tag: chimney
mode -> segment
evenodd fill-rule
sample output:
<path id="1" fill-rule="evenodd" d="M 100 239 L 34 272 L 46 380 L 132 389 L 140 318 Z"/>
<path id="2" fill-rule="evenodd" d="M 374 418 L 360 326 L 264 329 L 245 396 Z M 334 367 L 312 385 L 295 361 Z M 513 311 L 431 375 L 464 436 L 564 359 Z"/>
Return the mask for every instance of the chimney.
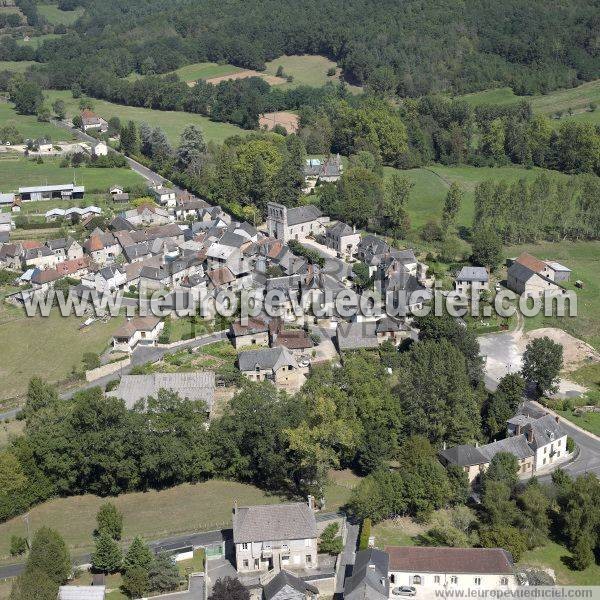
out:
<path id="1" fill-rule="evenodd" d="M 559 417 L 557 414 L 555 417 L 555 422 L 558 423 L 559 423 Z"/>
<path id="2" fill-rule="evenodd" d="M 516 435 L 520 435 L 522 431 L 521 432 L 522 427 L 521 429 L 521 424 L 517 424 L 516 431 Z"/>
<path id="3" fill-rule="evenodd" d="M 235 514 L 237 513 L 238 503 L 237 504 L 237 499 L 234 499 L 234 503 L 233 512 Z"/>
<path id="4" fill-rule="evenodd" d="M 314 512 L 314 498 L 312 495 L 308 495 L 308 506 L 312 512 L 313 510 Z"/>
<path id="5" fill-rule="evenodd" d="M 528 442 L 531 443 L 533 442 L 533 431 L 530 427 L 530 429 L 528 429 L 526 433 L 526 437 Z"/>

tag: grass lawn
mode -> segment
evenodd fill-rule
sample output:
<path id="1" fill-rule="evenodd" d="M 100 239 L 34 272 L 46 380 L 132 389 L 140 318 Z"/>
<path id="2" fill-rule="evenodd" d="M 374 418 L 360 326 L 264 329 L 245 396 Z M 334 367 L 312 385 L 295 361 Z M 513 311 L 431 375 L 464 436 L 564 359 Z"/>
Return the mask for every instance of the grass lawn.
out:
<path id="1" fill-rule="evenodd" d="M 303 85 L 318 87 L 325 85 L 328 81 L 335 82 L 340 81 L 340 69 L 337 68 L 335 76 L 328 76 L 327 71 L 332 68 L 336 68 L 336 63 L 323 56 L 317 55 L 296 55 L 288 56 L 284 55 L 266 63 L 266 73 L 272 75 L 276 75 L 278 67 L 282 66 L 285 75 L 293 76 L 293 81 L 279 86 L 282 89 L 297 87 Z M 348 86 L 352 93 L 361 93 L 362 89 L 357 86 Z"/>
<path id="2" fill-rule="evenodd" d="M 221 143 L 228 137 L 239 134 L 243 134 L 245 130 L 230 124 L 214 122 L 206 117 L 196 114 L 173 111 L 162 111 L 144 108 L 125 106 L 99 100 L 93 99 L 94 111 L 107 120 L 115 116 L 120 118 L 122 123 L 131 120 L 138 123 L 145 122 L 154 127 L 161 127 L 165 132 L 171 144 L 178 145 L 181 133 L 187 125 L 194 124 L 201 129 L 206 140 Z M 65 101 L 68 117 L 79 113 L 79 99 L 73 99 L 70 91 L 46 91 L 49 105 L 59 98 Z"/>
<path id="3" fill-rule="evenodd" d="M 45 41 L 61 38 L 63 34 L 45 34 L 33 37 L 32 37 L 27 41 L 21 38 L 22 39 L 17 40 L 18 45 L 26 47 L 30 47 L 36 49 L 40 47 Z"/>
<path id="4" fill-rule="evenodd" d="M 414 537 L 420 533 L 422 533 L 426 530 L 426 526 L 419 525 L 406 516 L 402 518 L 386 520 L 374 526 L 371 534 L 375 536 L 375 547 L 382 549 L 387 545 L 396 546 L 415 546 L 415 541 Z"/>
<path id="5" fill-rule="evenodd" d="M 173 72 L 178 75 L 182 81 L 189 82 L 193 82 L 199 79 L 205 79 L 233 74 L 241 71 L 245 69 L 228 64 L 221 64 L 210 62 L 203 62 L 184 66 Z"/>
<path id="6" fill-rule="evenodd" d="M 590 102 L 600 106 L 600 80 L 595 80 L 581 85 L 575 88 L 557 90 L 545 95 L 525 96 L 516 96 L 510 88 L 501 88 L 488 90 L 463 96 L 462 98 L 472 105 L 489 104 L 509 105 L 525 100 L 531 103 L 534 112 L 551 117 L 561 110 L 564 114 L 562 119 L 568 118 L 600 124 L 600 108 L 591 113 L 589 109 Z M 570 108 L 573 112 L 572 116 L 568 114 Z M 555 122 L 560 123 L 560 119 Z"/>
<path id="7" fill-rule="evenodd" d="M 2 191 L 16 190 L 21 186 L 47 185 L 73 182 L 74 178 L 78 185 L 85 185 L 87 193 L 106 193 L 111 185 L 117 182 L 121 185 L 128 186 L 144 183 L 144 179 L 139 174 L 128 168 L 96 168 L 92 167 L 60 168 L 60 158 L 44 158 L 44 164 L 38 164 L 32 160 L 24 158 L 0 159 L 0 180 L 2 184 Z M 51 201 L 46 202 L 49 207 L 53 206 Z"/>
<path id="8" fill-rule="evenodd" d="M 525 320 L 525 329 L 530 330 L 542 327 L 558 327 L 590 344 L 596 349 L 600 349 L 600 270 L 598 266 L 600 258 L 600 242 L 596 241 L 588 242 L 576 242 L 564 241 L 556 243 L 549 242 L 508 247 L 505 251 L 506 257 L 515 257 L 524 251 L 528 252 L 541 259 L 550 259 L 558 261 L 572 270 L 570 281 L 564 286 L 577 292 L 577 317 L 546 317 L 542 314 Z M 577 280 L 581 280 L 584 284 L 584 289 L 576 289 L 573 284 Z"/>
<path id="9" fill-rule="evenodd" d="M 283 501 L 279 496 L 268 495 L 254 486 L 227 481 L 213 480 L 200 484 L 184 484 L 166 490 L 125 494 L 110 499 L 124 515 L 124 542 L 138 535 L 149 541 L 186 532 L 211 530 L 231 526 L 231 512 L 235 499 L 240 505 L 271 504 Z M 44 525 L 50 525 L 61 533 L 73 555 L 84 553 L 92 548 L 92 534 L 95 524 L 95 516 L 101 504 L 106 500 L 97 496 L 85 495 L 52 500 L 33 508 L 29 511 L 32 532 Z M 10 562 L 9 545 L 11 535 L 23 535 L 24 525 L 21 517 L 17 517 L 0 525 L 0 561 Z M 335 485 L 329 485 L 326 491 L 327 511 L 334 511 L 347 501 L 350 491 Z"/>
<path id="10" fill-rule="evenodd" d="M 22 310 L 3 304 L 0 310 L 0 338 L 4 343 L 0 368 L 0 379 L 3 383 L 0 389 L 0 399 L 8 399 L 25 393 L 30 377 L 37 375 L 51 382 L 57 382 L 65 379 L 70 373 L 74 365 L 81 366 L 81 357 L 84 352 L 93 352 L 100 353 L 105 350 L 113 333 L 124 322 L 122 317 L 112 319 L 107 323 L 97 322 L 79 331 L 79 326 L 85 319 L 74 316 L 62 318 L 57 310 L 53 310 L 48 318 L 38 317 L 27 318 Z"/>
<path id="11" fill-rule="evenodd" d="M 0 449 L 6 447 L 11 438 L 11 437 L 20 435 L 24 429 L 25 423 L 24 421 L 13 420 L 11 421 L 0 421 Z"/>
<path id="12" fill-rule="evenodd" d="M 495 168 L 486 167 L 433 165 L 428 167 L 408 170 L 399 172 L 411 179 L 415 185 L 412 191 L 406 207 L 410 215 L 413 228 L 419 229 L 430 220 L 435 219 L 440 220 L 445 197 L 450 186 L 454 182 L 458 183 L 465 193 L 462 205 L 457 220 L 457 225 L 472 226 L 474 207 L 474 191 L 478 184 L 489 179 L 513 182 L 523 178 L 528 180 L 535 179 L 544 169 L 527 169 L 517 166 L 511 166 Z M 388 177 L 397 170 L 390 167 L 384 167 L 384 176 Z M 561 178 L 565 175 L 555 174 Z"/>
<path id="13" fill-rule="evenodd" d="M 522 566 L 527 566 L 550 567 L 555 571 L 557 583 L 564 585 L 597 585 L 600 580 L 600 566 L 595 564 L 582 571 L 571 570 L 568 565 L 571 554 L 566 548 L 554 542 L 550 542 L 544 546 L 527 552 L 523 555 L 519 564 Z"/>
<path id="14" fill-rule="evenodd" d="M 65 141 L 73 139 L 72 135 L 67 131 L 50 123 L 42 122 L 38 122 L 35 116 L 17 114 L 12 105 L 5 102 L 0 102 L 0 125 L 12 124 L 17 128 L 24 138 L 35 138 L 46 137 L 55 141 Z M 7 64 L 0 62 L 0 72 L 2 69 L 2 64 Z M 13 63 L 19 65 L 25 63 Z"/>
<path id="15" fill-rule="evenodd" d="M 593 363 L 581 367 L 575 371 L 569 373 L 568 378 L 587 387 L 592 391 L 600 392 L 600 363 Z"/>
<path id="16" fill-rule="evenodd" d="M 196 550 L 195 549 L 193 558 L 188 560 L 182 561 L 177 562 L 181 576 L 186 576 L 192 573 L 197 573 L 204 572 L 205 568 L 205 552 L 203 548 L 200 548 Z"/>
<path id="17" fill-rule="evenodd" d="M 33 61 L 0 61 L 0 71 L 10 71 L 20 73 L 24 73 L 29 66 L 36 64 L 38 64 Z"/>
<path id="18" fill-rule="evenodd" d="M 83 8 L 79 7 L 72 11 L 66 11 L 60 10 L 55 4 L 39 4 L 37 8 L 40 14 L 48 20 L 52 24 L 58 24 L 71 25 L 83 14 L 84 10 Z"/>
<path id="19" fill-rule="evenodd" d="M 557 411 L 560 415 L 567 419 L 576 425 L 596 435 L 600 436 L 600 413 L 586 413 L 580 416 L 576 415 L 571 411 L 566 411 Z"/>

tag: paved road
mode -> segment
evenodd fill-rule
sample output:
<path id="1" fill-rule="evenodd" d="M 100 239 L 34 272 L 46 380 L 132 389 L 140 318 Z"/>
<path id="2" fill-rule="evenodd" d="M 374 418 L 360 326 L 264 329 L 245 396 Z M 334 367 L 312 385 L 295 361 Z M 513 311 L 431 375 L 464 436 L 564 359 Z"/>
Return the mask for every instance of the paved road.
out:
<path id="1" fill-rule="evenodd" d="M 355 561 L 355 556 L 359 531 L 359 525 L 347 521 L 347 533 L 346 542 L 342 553 L 339 558 L 340 562 L 336 578 L 335 587 L 335 594 L 342 594 L 344 589 L 344 585 L 346 577 L 350 576 L 352 572 L 352 567 Z"/>

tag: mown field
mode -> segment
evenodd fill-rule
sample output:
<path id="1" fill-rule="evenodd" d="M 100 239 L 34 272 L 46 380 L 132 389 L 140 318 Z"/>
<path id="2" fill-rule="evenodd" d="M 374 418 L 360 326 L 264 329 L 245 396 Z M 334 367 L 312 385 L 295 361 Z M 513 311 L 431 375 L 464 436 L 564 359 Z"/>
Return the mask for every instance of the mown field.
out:
<path id="1" fill-rule="evenodd" d="M 40 45 L 47 41 L 60 38 L 62 34 L 47 34 L 43 35 L 32 37 L 27 41 L 20 39 L 17 41 L 18 45 L 26 47 L 31 47 L 35 49 L 39 48 Z"/>
<path id="2" fill-rule="evenodd" d="M 231 512 L 235 499 L 239 505 L 271 504 L 283 501 L 280 496 L 269 495 L 253 486 L 229 481 L 212 480 L 201 484 L 184 484 L 165 490 L 124 494 L 110 499 L 124 515 L 124 540 L 128 541 L 138 534 L 149 540 L 159 539 L 180 533 L 212 530 L 231 526 Z M 30 521 L 32 532 L 44 525 L 52 526 L 63 536 L 73 555 L 84 553 L 92 548 L 92 534 L 95 524 L 95 517 L 99 506 L 107 500 L 90 494 L 81 496 L 51 500 L 30 510 Z M 11 535 L 24 535 L 24 524 L 20 516 L 0 525 L 0 562 L 10 562 L 9 545 Z M 350 489 L 331 483 L 326 490 L 327 511 L 336 510 L 346 502 L 350 494 Z"/>
<path id="3" fill-rule="evenodd" d="M 0 338 L 3 342 L 2 359 L 0 363 L 0 401 L 20 396 L 26 392 L 29 380 L 32 376 L 39 376 L 51 382 L 62 381 L 69 376 L 74 366 L 80 369 L 83 352 L 101 353 L 107 348 L 113 333 L 122 323 L 124 319 L 120 317 L 112 319 L 108 323 L 97 322 L 79 331 L 79 326 L 86 318 L 73 316 L 62 318 L 57 310 L 53 310 L 49 317 L 27 317 L 22 310 L 2 302 L 0 306 Z"/>
<path id="4" fill-rule="evenodd" d="M 570 118 L 600 125 L 600 80 L 595 80 L 574 88 L 557 90 L 544 95 L 528 96 L 518 96 L 509 88 L 499 88 L 466 95 L 461 98 L 473 105 L 486 104 L 494 104 L 505 105 L 514 104 L 522 100 L 530 102 L 534 111 L 551 117 L 560 112 L 564 113 L 561 119 Z M 590 110 L 589 104 L 595 104 L 599 107 L 595 111 Z M 573 110 L 573 114 L 569 116 L 569 110 Z M 560 119 L 555 122 L 560 123 Z"/>
<path id="5" fill-rule="evenodd" d="M 173 72 L 178 75 L 182 81 L 193 82 L 202 79 L 206 79 L 214 77 L 218 77 L 232 74 L 243 70 L 242 68 L 227 64 L 221 64 L 210 62 L 203 62 L 184 66 Z"/>
<path id="6" fill-rule="evenodd" d="M 530 253 L 541 259 L 553 259 L 572 269 L 571 280 L 564 286 L 576 291 L 578 313 L 577 317 L 546 317 L 542 314 L 532 318 L 527 318 L 525 322 L 526 331 L 542 327 L 558 327 L 583 340 L 597 349 L 600 349 L 600 270 L 598 266 L 600 262 L 600 241 L 582 242 L 561 241 L 556 243 L 547 242 L 507 247 L 505 251 L 507 257 L 514 257 L 525 251 Z M 583 289 L 574 288 L 575 280 L 582 280 L 584 285 Z"/>
<path id="7" fill-rule="evenodd" d="M 74 138 L 69 132 L 50 123 L 43 122 L 39 122 L 35 116 L 25 115 L 21 115 L 16 112 L 11 104 L 0 101 L 0 126 L 7 124 L 13 124 L 19 131 L 25 139 L 32 138 L 30 139 L 45 137 L 54 141 L 68 141 Z M 4 63 L 0 63 L 0 70 L 2 70 L 1 65 Z M 23 63 L 14 63 L 18 65 Z"/>
<path id="8" fill-rule="evenodd" d="M 72 11 L 64 11 L 59 9 L 57 5 L 53 4 L 39 4 L 37 8 L 39 13 L 44 17 L 52 24 L 56 25 L 57 24 L 71 25 L 83 14 L 84 10 L 83 8 L 79 7 Z"/>
<path id="9" fill-rule="evenodd" d="M 187 125 L 194 124 L 201 129 L 206 140 L 221 143 L 228 137 L 238 134 L 243 134 L 244 130 L 231 124 L 214 122 L 206 117 L 196 114 L 173 111 L 162 111 L 144 108 L 125 106 L 94 99 L 93 103 L 95 112 L 107 120 L 113 117 L 119 117 L 123 123 L 132 120 L 138 124 L 144 122 L 153 127 L 161 127 L 165 132 L 171 144 L 178 145 L 181 133 Z M 79 112 L 79 99 L 73 99 L 71 93 L 67 91 L 47 91 L 46 95 L 50 104 L 59 98 L 64 100 L 67 107 L 67 113 L 70 118 Z"/>
<path id="10" fill-rule="evenodd" d="M 29 66 L 36 64 L 35 62 L 31 61 L 0 61 L 0 71 L 10 71 L 18 73 L 24 73 Z"/>
<path id="11" fill-rule="evenodd" d="M 528 180 L 535 179 L 544 169 L 527 169 L 517 166 L 497 167 L 499 168 L 463 166 L 454 167 L 439 165 L 434 165 L 427 167 L 399 172 L 410 178 L 415 185 L 412 191 L 406 208 L 410 215 L 413 228 L 418 229 L 430 220 L 441 218 L 444 199 L 451 184 L 456 181 L 465 192 L 463 202 L 457 220 L 457 224 L 471 227 L 474 209 L 474 191 L 478 184 L 489 179 L 511 182 L 524 178 Z M 388 177 L 397 170 L 386 166 L 383 173 Z M 555 174 L 561 178 L 565 175 Z"/>
<path id="12" fill-rule="evenodd" d="M 87 193 L 100 192 L 106 192 L 110 186 L 117 183 L 124 186 L 129 186 L 141 183 L 145 181 L 140 175 L 128 168 L 98 168 L 90 167 L 68 168 L 60 168 L 60 158 L 44 158 L 43 164 L 38 164 L 33 160 L 22 157 L 12 158 L 0 158 L 0 183 L 2 191 L 13 191 L 22 186 L 48 185 L 73 182 L 75 178 L 77 185 L 85 185 Z M 52 202 L 48 202 L 49 208 Z"/>

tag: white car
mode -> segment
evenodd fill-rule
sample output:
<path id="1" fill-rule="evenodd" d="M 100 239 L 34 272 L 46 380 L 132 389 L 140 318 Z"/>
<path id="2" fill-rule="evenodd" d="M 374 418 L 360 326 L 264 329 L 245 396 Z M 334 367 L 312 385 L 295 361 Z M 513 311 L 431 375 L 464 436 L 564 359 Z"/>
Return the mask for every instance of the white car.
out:
<path id="1" fill-rule="evenodd" d="M 399 586 L 401 587 L 394 588 L 392 589 L 392 593 L 393 595 L 404 596 L 409 596 L 413 597 L 416 596 L 416 588 L 413 586 Z"/>

